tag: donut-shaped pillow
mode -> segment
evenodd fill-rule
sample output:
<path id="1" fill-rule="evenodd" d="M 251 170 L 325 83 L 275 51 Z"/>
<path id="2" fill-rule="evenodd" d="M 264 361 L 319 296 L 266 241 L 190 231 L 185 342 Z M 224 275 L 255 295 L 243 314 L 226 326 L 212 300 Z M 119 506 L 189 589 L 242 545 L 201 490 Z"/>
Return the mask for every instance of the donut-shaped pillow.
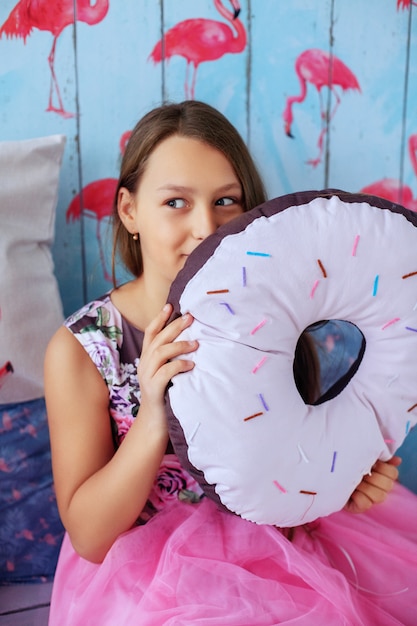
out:
<path id="1" fill-rule="evenodd" d="M 389 460 L 417 419 L 417 214 L 376 197 L 331 190 L 296 193 L 273 199 L 233 220 L 209 237 L 194 251 L 172 285 L 169 300 L 174 306 L 174 317 L 190 311 L 195 321 L 178 339 L 197 339 L 200 345 L 191 357 L 196 362 L 193 370 L 175 377 L 167 393 L 168 421 L 172 444 L 182 463 L 199 482 L 204 492 L 224 507 L 250 521 L 283 527 L 299 525 L 340 510 L 377 459 Z M 299 337 L 307 327 L 323 320 L 342 320 L 355 325 L 365 338 L 362 359 L 347 384 L 336 396 L 312 405 L 304 402 L 294 381 L 294 356 Z"/>

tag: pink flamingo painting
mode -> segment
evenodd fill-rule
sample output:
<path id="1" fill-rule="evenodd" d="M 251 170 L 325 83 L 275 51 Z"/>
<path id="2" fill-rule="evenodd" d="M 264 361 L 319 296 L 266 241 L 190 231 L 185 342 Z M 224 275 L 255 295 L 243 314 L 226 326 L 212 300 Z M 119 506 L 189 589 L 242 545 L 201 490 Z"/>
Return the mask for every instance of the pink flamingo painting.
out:
<path id="1" fill-rule="evenodd" d="M 307 162 L 316 167 L 321 162 L 323 151 L 323 141 L 330 123 L 334 116 L 341 100 L 336 87 L 340 87 L 343 92 L 350 89 L 361 91 L 357 78 L 347 66 L 338 58 L 318 49 L 308 49 L 299 55 L 295 63 L 295 69 L 301 88 L 299 95 L 288 97 L 283 115 L 286 135 L 293 137 L 291 130 L 293 121 L 293 105 L 304 101 L 307 95 L 307 83 L 312 84 L 317 90 L 319 95 L 322 127 L 317 143 L 319 151 L 318 157 Z M 322 100 L 322 87 L 330 89 L 336 100 L 335 104 L 331 112 L 327 115 Z"/>
<path id="2" fill-rule="evenodd" d="M 397 203 L 413 211 L 417 212 L 417 197 L 414 197 L 412 189 L 407 185 L 401 184 L 400 180 L 389 178 L 385 178 L 368 185 L 360 189 L 361 193 L 369 194 L 379 196 L 392 202 Z M 417 178 L 417 134 L 409 136 L 408 144 L 409 156 L 414 172 Z"/>
<path id="3" fill-rule="evenodd" d="M 20 0 L 11 11 L 7 19 L 0 28 L 0 36 L 22 38 L 25 44 L 27 37 L 31 34 L 33 29 L 50 32 L 53 36 L 53 41 L 48 60 L 51 76 L 51 83 L 47 111 L 52 111 L 66 118 L 73 117 L 72 113 L 67 112 L 64 107 L 54 67 L 56 45 L 59 37 L 64 29 L 76 20 L 92 25 L 96 24 L 104 19 L 108 11 L 109 5 L 109 0 L 98 0 L 92 4 L 91 0 L 42 0 Z M 56 96 L 58 106 L 54 105 L 54 96 Z"/>
<path id="4" fill-rule="evenodd" d="M 222 17 L 226 19 L 233 27 L 234 31 L 227 24 L 215 20 L 200 18 L 181 21 L 166 32 L 161 40 L 157 42 L 149 57 L 156 63 L 174 56 L 180 56 L 186 59 L 187 63 L 185 85 L 185 97 L 194 100 L 197 69 L 202 62 L 216 60 L 228 53 L 241 53 L 246 45 L 246 32 L 242 23 L 238 18 L 240 11 L 240 5 L 238 0 L 229 0 L 234 12 L 227 10 L 221 0 L 213 0 L 215 7 Z M 189 81 L 189 70 L 191 64 L 194 68 L 191 83 Z"/>
<path id="5" fill-rule="evenodd" d="M 90 183 L 85 186 L 80 193 L 75 196 L 68 207 L 66 214 L 66 219 L 67 223 L 77 221 L 83 216 L 96 219 L 96 237 L 98 242 L 100 259 L 104 276 L 107 281 L 111 282 L 112 278 L 106 268 L 105 257 L 101 236 L 101 224 L 103 220 L 111 216 L 112 212 L 114 198 L 116 191 L 118 182 L 118 178 L 104 178 Z M 126 131 L 122 136 L 120 140 L 120 150 L 123 155 L 128 140 L 132 131 Z"/>
<path id="6" fill-rule="evenodd" d="M 397 0 L 397 10 L 401 8 L 402 9 L 406 9 L 410 7 L 411 5 L 416 6 L 417 6 L 417 2 L 416 2 L 412 0 Z"/>

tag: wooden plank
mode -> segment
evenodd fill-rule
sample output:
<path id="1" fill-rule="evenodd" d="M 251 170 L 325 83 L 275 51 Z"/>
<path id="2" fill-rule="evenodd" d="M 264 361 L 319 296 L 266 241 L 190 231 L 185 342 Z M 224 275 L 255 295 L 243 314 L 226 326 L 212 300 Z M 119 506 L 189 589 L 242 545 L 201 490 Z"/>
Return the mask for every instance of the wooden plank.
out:
<path id="1" fill-rule="evenodd" d="M 278 3 L 268 0 L 262 4 L 262 12 L 254 3 L 254 15 L 252 25 L 252 54 L 250 112 L 250 146 L 265 180 L 269 195 L 273 197 L 298 190 L 320 188 L 324 185 L 324 169 L 323 164 L 314 168 L 306 162 L 317 155 L 317 142 L 320 131 L 320 103 L 315 86 L 309 86 L 304 100 L 292 108 L 293 120 L 291 127 L 292 138 L 287 136 L 284 115 L 288 98 L 299 94 L 301 89 L 295 68 L 297 59 L 304 51 L 315 48 L 328 50 L 331 2 L 320 0 L 296 0 L 290 3 Z"/>
<path id="2" fill-rule="evenodd" d="M 0 626 L 47 626 L 49 615 L 49 606 L 41 607 L 25 610 L 17 613 L 12 613 L 8 615 L 0 616 Z"/>
<path id="3" fill-rule="evenodd" d="M 18 584 L 7 586 L 0 586 L 0 619 L 4 619 L 9 615 L 13 614 L 17 611 L 23 611 L 35 607 L 44 608 L 49 606 L 52 590 L 53 582 L 37 583 Z"/>
<path id="4" fill-rule="evenodd" d="M 79 280 L 74 281 L 74 276 L 80 276 L 79 236 L 77 232 L 69 232 L 64 229 L 65 217 L 61 212 L 61 207 L 66 204 L 67 193 L 74 189 L 78 189 L 78 164 L 76 144 L 76 117 L 67 118 L 62 114 L 47 110 L 51 83 L 51 72 L 48 61 L 54 39 L 52 33 L 33 28 L 26 39 L 2 37 L 0 41 L 0 139 L 5 140 L 23 139 L 60 133 L 67 136 L 67 144 L 65 150 L 61 175 L 57 214 L 57 240 L 53 249 L 56 263 L 56 271 L 63 295 L 68 308 L 72 308 L 81 298 L 81 284 Z M 76 88 L 74 66 L 73 29 L 71 25 L 61 32 L 56 44 L 54 68 L 62 99 L 64 110 L 69 113 L 75 113 L 76 97 Z M 6 0 L 0 4 L 0 27 L 6 22 L 13 7 L 17 4 L 16 0 Z M 54 107 L 59 106 L 55 89 L 52 100 Z M 27 15 L 21 22 L 30 26 L 30 19 Z M 65 284 L 65 295 L 62 291 Z"/>
<path id="5" fill-rule="evenodd" d="M 411 5 L 403 16 L 407 22 L 407 28 L 408 44 L 407 51 L 408 55 L 407 70 L 405 85 L 406 100 L 403 112 L 404 114 L 404 133 L 399 175 L 400 182 L 409 189 L 405 189 L 401 200 L 407 207 L 413 210 L 417 210 L 417 8 Z M 417 474 L 416 472 L 414 485 L 414 489 L 417 490 Z"/>
<path id="6" fill-rule="evenodd" d="M 83 220 L 83 250 L 86 262 L 87 300 L 92 299 L 111 288 L 110 271 L 112 237 L 109 225 L 109 216 L 112 208 L 110 199 L 103 203 L 98 193 L 106 189 L 115 189 L 118 177 L 125 133 L 131 131 L 140 117 L 161 100 L 161 68 L 153 64 L 148 58 L 154 41 L 158 38 L 160 31 L 160 11 L 157 3 L 149 0 L 139 3 L 111 3 L 107 17 L 94 29 L 80 23 L 77 30 L 78 52 L 79 102 L 81 114 L 79 135 L 82 167 L 81 173 L 84 207 L 89 213 Z M 96 186 L 94 196 L 88 195 L 88 188 L 92 183 Z M 127 278 L 123 271 L 119 276 L 121 282 Z M 90 81 L 93 73 L 95 81 Z"/>
<path id="7" fill-rule="evenodd" d="M 398 178 L 402 145 L 404 93 L 404 82 L 406 67 L 407 35 L 407 15 L 397 10 L 396 2 L 385 3 L 383 9 L 379 0 L 370 0 L 365 4 L 356 0 L 350 3 L 334 0 L 334 24 L 333 33 L 335 54 L 343 58 L 358 78 L 362 92 L 343 92 L 343 100 L 331 124 L 330 143 L 329 185 L 355 192 L 385 176 Z"/>
<path id="8" fill-rule="evenodd" d="M 180 101 L 191 98 L 204 101 L 212 105 L 224 113 L 245 137 L 247 133 L 247 102 L 246 97 L 248 52 L 247 35 L 249 15 L 247 0 L 240 0 L 241 12 L 236 20 L 232 19 L 232 12 L 229 0 L 223 0 L 223 16 L 216 8 L 212 0 L 202 0 L 197 3 L 193 0 L 184 0 L 180 3 L 176 0 L 164 0 L 164 32 L 166 36 L 166 54 L 171 56 L 165 63 L 165 91 L 167 100 Z M 224 40 L 214 45 L 203 47 L 200 39 L 206 32 L 210 32 L 212 37 L 217 33 L 223 33 Z M 196 74 L 192 63 L 186 62 L 196 57 L 198 63 Z M 177 26 L 183 22 L 180 33 Z M 193 77 L 195 77 L 195 87 L 193 92 Z"/>

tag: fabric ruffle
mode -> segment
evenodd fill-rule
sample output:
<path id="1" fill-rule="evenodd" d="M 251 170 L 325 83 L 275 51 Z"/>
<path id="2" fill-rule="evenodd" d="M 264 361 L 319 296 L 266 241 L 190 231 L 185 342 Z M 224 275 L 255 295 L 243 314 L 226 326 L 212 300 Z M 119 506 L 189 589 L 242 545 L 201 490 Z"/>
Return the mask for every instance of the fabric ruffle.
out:
<path id="1" fill-rule="evenodd" d="M 296 529 L 291 542 L 278 528 L 253 524 L 218 508 L 206 498 L 196 505 L 172 499 L 147 523 L 121 535 L 100 565 L 89 563 L 75 554 L 67 535 L 64 540 L 54 584 L 49 626 L 120 626 L 136 624 L 143 626 L 175 625 L 264 626 L 283 624 L 302 626 L 374 626 L 415 625 L 417 554 L 417 497 L 402 486 L 397 484 L 385 503 L 374 506 L 368 513 L 355 515 L 343 511 Z"/>

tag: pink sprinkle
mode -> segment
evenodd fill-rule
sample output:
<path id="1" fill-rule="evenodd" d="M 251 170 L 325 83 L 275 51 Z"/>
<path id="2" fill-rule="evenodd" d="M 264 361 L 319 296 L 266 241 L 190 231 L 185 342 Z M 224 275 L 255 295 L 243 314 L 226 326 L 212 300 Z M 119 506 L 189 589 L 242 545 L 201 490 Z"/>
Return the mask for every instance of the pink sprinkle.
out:
<path id="1" fill-rule="evenodd" d="M 393 444 L 395 440 L 393 439 L 384 439 L 385 444 L 386 443 L 389 443 Z"/>
<path id="2" fill-rule="evenodd" d="M 394 318 L 382 326 L 381 329 L 382 330 L 386 329 L 386 328 L 395 323 L 401 320 L 399 319 L 401 318 L 396 317 L 398 318 Z"/>
<path id="3" fill-rule="evenodd" d="M 261 328 L 265 325 L 267 320 L 265 319 L 264 319 L 249 333 L 252 335 L 253 335 Z"/>
<path id="4" fill-rule="evenodd" d="M 267 357 L 265 355 L 255 366 L 252 371 L 252 373 L 256 373 L 259 369 L 265 362 L 267 359 Z"/>
<path id="5" fill-rule="evenodd" d="M 310 298 L 313 298 L 315 291 L 319 283 L 319 280 L 316 280 L 313 286 L 310 294 Z"/>
<path id="6" fill-rule="evenodd" d="M 352 256 L 356 256 L 356 252 L 360 236 L 361 235 L 356 235 L 353 246 L 352 251 Z"/>
<path id="7" fill-rule="evenodd" d="M 273 482 L 276 487 L 283 493 L 284 493 L 288 492 L 286 490 L 278 481 L 274 480 Z"/>

